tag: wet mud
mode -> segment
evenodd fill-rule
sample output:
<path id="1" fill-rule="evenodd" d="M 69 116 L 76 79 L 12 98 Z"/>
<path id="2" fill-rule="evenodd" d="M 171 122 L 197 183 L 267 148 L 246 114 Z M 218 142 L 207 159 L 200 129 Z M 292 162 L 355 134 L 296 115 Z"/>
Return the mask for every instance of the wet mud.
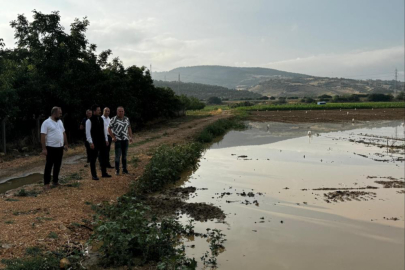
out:
<path id="1" fill-rule="evenodd" d="M 193 219 L 197 221 L 204 221 L 216 219 L 219 220 L 224 220 L 226 216 L 223 211 L 218 207 L 212 204 L 204 203 L 195 203 L 185 202 L 184 200 L 192 195 L 196 191 L 196 187 L 175 187 L 177 188 L 168 189 L 161 193 L 154 196 L 150 196 L 145 199 L 145 204 L 149 206 L 154 214 L 161 217 L 168 216 L 175 216 L 176 218 L 180 218 L 184 215 L 187 215 Z"/>

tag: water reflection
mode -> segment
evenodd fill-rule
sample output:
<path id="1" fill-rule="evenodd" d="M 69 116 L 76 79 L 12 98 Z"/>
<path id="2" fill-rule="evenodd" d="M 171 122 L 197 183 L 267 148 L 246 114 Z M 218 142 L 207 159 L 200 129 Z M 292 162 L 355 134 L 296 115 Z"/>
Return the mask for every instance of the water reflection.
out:
<path id="1" fill-rule="evenodd" d="M 398 193 L 401 189 L 385 189 L 374 181 L 383 177 L 392 177 L 402 181 L 404 176 L 404 153 L 400 146 L 404 144 L 403 127 L 400 121 L 380 121 L 349 124 L 321 124 L 249 123 L 249 129 L 242 131 L 232 131 L 207 151 L 200 163 L 199 169 L 185 180 L 185 186 L 196 186 L 199 195 L 191 198 L 189 202 L 208 202 L 221 207 L 227 215 L 227 225 L 213 221 L 195 224 L 198 231 L 204 231 L 207 227 L 222 229 L 227 236 L 226 251 L 219 256 L 220 269 L 404 269 L 404 195 Z M 324 194 L 330 191 L 313 190 L 319 188 L 357 188 L 375 185 L 378 189 L 363 190 L 377 193 L 375 198 L 364 196 L 358 200 L 326 203 Z M 195 249 L 186 251 L 189 255 L 198 257 L 207 247 L 203 240 L 195 239 Z M 240 196 L 252 191 L 254 197 Z M 398 217 L 399 221 L 388 220 L 392 217 Z M 384 146 L 389 140 L 389 147 Z M 225 193 L 230 195 L 218 196 Z"/>

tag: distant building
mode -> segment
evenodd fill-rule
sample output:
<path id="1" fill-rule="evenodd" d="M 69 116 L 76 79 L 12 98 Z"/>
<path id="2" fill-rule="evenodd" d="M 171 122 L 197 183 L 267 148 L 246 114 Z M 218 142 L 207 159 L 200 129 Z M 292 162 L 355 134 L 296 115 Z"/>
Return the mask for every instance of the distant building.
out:
<path id="1" fill-rule="evenodd" d="M 321 101 L 317 102 L 317 105 L 326 105 L 326 102 L 324 101 Z"/>

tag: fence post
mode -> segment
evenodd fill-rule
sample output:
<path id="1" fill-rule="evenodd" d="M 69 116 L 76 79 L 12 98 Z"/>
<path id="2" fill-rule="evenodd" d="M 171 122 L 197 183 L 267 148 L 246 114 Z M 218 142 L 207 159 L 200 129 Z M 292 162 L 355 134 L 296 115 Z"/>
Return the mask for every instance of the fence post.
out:
<path id="1" fill-rule="evenodd" d="M 2 130 L 3 147 L 3 149 L 4 154 L 8 153 L 7 152 L 6 147 L 6 122 L 8 118 L 9 117 L 5 117 L 1 122 Z"/>

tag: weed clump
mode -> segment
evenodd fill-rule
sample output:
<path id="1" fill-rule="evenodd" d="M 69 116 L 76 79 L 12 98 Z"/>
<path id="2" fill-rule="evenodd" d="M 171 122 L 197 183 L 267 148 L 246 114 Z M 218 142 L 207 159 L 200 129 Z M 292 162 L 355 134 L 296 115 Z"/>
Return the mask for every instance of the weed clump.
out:
<path id="1" fill-rule="evenodd" d="M 180 244 L 179 235 L 188 233 L 190 228 L 182 225 L 174 219 L 168 218 L 158 222 L 156 218 L 150 216 L 150 209 L 142 204 L 137 198 L 128 196 L 122 196 L 115 205 L 105 204 L 97 211 L 105 217 L 98 220 L 98 224 L 95 229 L 91 240 L 101 243 L 99 250 L 103 255 L 100 262 L 104 266 L 119 266 L 123 265 L 132 266 L 139 265 L 150 262 L 159 262 L 159 269 L 181 269 L 177 267 L 185 267 L 183 269 L 195 269 L 197 262 L 193 259 L 187 258 L 184 253 L 185 246 Z"/>
<path id="2" fill-rule="evenodd" d="M 201 132 L 197 138 L 197 142 L 198 141 L 202 143 L 206 143 L 211 142 L 214 138 L 225 134 L 228 130 L 233 129 L 244 129 L 246 126 L 240 121 L 234 118 L 230 119 L 221 119 L 209 125 Z"/>
<path id="3" fill-rule="evenodd" d="M 173 183 L 180 179 L 180 176 L 182 172 L 188 169 L 196 169 L 198 159 L 199 159 L 203 150 L 203 146 L 198 143 L 191 143 L 189 144 L 173 146 L 163 145 L 157 148 L 152 158 L 146 167 L 143 175 L 134 183 L 132 188 L 134 194 L 142 194 L 155 192 L 160 190 L 169 183 Z"/>

